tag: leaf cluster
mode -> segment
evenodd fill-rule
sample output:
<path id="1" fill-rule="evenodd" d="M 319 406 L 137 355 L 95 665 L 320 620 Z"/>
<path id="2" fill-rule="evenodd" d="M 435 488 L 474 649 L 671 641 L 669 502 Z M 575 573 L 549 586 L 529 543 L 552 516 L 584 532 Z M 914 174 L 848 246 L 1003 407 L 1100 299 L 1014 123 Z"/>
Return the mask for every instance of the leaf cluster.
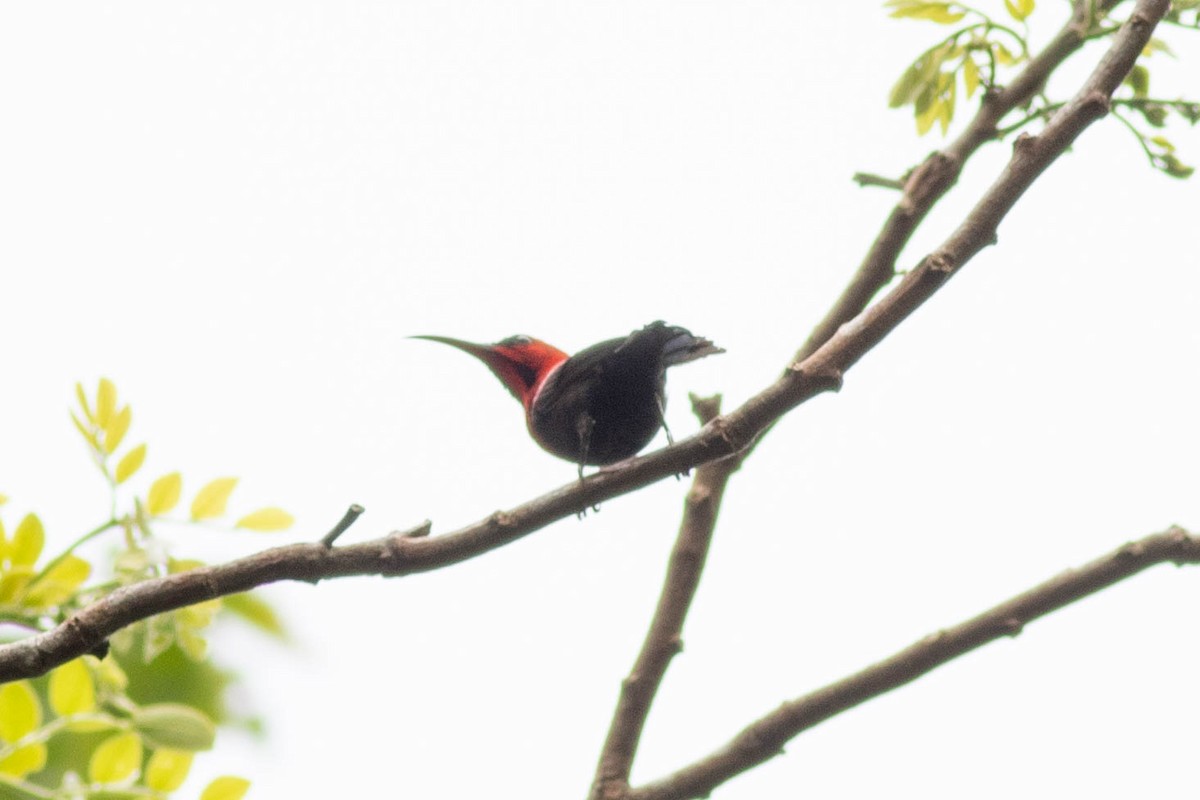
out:
<path id="1" fill-rule="evenodd" d="M 985 94 L 1000 89 L 1016 68 L 1029 60 L 1028 22 L 1036 7 L 1035 0 L 1003 0 L 1010 22 L 1001 23 L 976 8 L 956 2 L 930 2 L 926 0 L 886 0 L 892 17 L 924 20 L 955 29 L 915 58 L 892 87 L 888 103 L 895 108 L 912 106 L 918 132 L 924 136 L 936 123 L 945 136 L 955 115 L 960 84 L 965 98 L 972 98 L 981 86 Z M 1113 113 L 1137 139 L 1152 167 L 1173 178 L 1189 178 L 1195 169 L 1179 160 L 1174 145 L 1161 132 L 1172 114 L 1193 125 L 1200 121 L 1200 102 L 1152 97 L 1150 90 L 1150 70 L 1145 62 L 1157 53 L 1174 57 L 1166 41 L 1154 38 L 1146 45 L 1141 58 L 1126 80 L 1122 92 L 1113 99 Z M 1002 138 L 1036 121 L 1045 122 L 1066 104 L 1049 98 L 1043 90 L 1018 112 L 1023 116 L 997 130 L 995 138 Z M 1090 4 L 1085 37 L 1091 39 L 1112 35 L 1120 26 L 1101 5 Z M 1167 19 L 1182 27 L 1200 29 L 1200 0 L 1176 0 Z"/>
<path id="2" fill-rule="evenodd" d="M 41 678 L 0 685 L 0 797 L 67 798 L 168 798 L 185 780 L 196 752 L 212 748 L 218 724 L 227 718 L 222 697 L 230 678 L 209 661 L 205 631 L 222 611 L 229 611 L 275 637 L 284 633 L 275 611 L 255 594 L 242 594 L 201 603 L 154 616 L 113 635 L 108 652 L 71 661 Z M 185 517 L 172 516 L 185 494 L 180 472 L 165 473 L 142 488 L 131 490 L 147 459 L 147 444 L 125 445 L 132 421 L 131 406 L 120 404 L 115 384 L 103 378 L 91 398 L 78 384 L 71 418 L 111 493 L 108 518 L 45 560 L 47 537 L 41 518 L 27 512 L 9 535 L 0 515 L 0 625 L 35 631 L 49 630 L 79 609 L 126 585 L 203 566 L 200 560 L 171 556 L 169 545 L 154 532 L 161 523 L 181 523 L 195 529 L 222 522 L 238 479 L 224 476 L 204 484 L 192 495 Z M 292 525 L 292 517 L 281 509 L 267 506 L 238 516 L 231 527 L 254 531 L 278 531 Z M 229 776 L 214 780 L 201 794 L 201 800 L 239 800 L 249 787 L 245 779 Z M 88 560 L 77 551 L 104 534 L 110 534 L 110 556 Z"/>

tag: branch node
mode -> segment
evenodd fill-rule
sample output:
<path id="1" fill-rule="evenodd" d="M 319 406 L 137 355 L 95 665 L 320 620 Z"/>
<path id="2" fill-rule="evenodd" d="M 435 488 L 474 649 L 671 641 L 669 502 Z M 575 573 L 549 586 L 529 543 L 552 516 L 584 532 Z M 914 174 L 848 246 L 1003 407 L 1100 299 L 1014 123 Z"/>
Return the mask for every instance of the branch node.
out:
<path id="1" fill-rule="evenodd" d="M 1015 155 L 1027 155 L 1034 152 L 1040 140 L 1039 136 L 1026 132 L 1022 132 L 1013 141 L 1012 147 Z"/>
<path id="2" fill-rule="evenodd" d="M 501 530 L 508 530 L 516 527 L 516 519 L 512 514 L 499 510 L 490 515 L 488 519 L 489 526 Z"/>
<path id="3" fill-rule="evenodd" d="M 844 372 L 836 367 L 825 367 L 811 371 L 805 367 L 805 362 L 797 362 L 789 365 L 788 370 L 800 380 L 810 381 L 817 386 L 820 391 L 826 391 L 839 392 L 844 384 Z"/>
<path id="4" fill-rule="evenodd" d="M 948 252 L 944 250 L 939 250 L 929 255 L 926 260 L 926 264 L 929 270 L 938 273 L 948 275 L 952 274 L 955 270 L 956 259 Z"/>
<path id="5" fill-rule="evenodd" d="M 413 528 L 402 532 L 394 532 L 393 535 L 408 539 L 414 539 L 428 537 L 431 531 L 432 523 L 430 520 L 426 520 Z"/>
<path id="6" fill-rule="evenodd" d="M 365 510 L 360 504 L 351 504 L 340 521 L 321 539 L 321 544 L 327 548 L 331 548 L 338 537 L 350 527 Z"/>
<path id="7" fill-rule="evenodd" d="M 689 393 L 689 398 L 693 412 L 697 417 L 702 425 L 707 423 L 719 416 L 722 398 L 722 395 L 718 394 L 707 397 L 701 397 L 693 393 Z"/>
<path id="8" fill-rule="evenodd" d="M 1019 619 L 1015 617 L 1006 617 L 1001 622 L 1001 629 L 1004 635 L 1011 637 L 1015 637 L 1019 635 L 1023 632 L 1024 623 Z"/>

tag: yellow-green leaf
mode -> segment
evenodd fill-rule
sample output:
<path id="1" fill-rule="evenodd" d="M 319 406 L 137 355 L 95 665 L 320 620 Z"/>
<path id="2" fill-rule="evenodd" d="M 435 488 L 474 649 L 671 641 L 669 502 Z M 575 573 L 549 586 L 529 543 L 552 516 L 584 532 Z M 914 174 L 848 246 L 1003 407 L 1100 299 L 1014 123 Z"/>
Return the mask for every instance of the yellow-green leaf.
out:
<path id="1" fill-rule="evenodd" d="M 908 67 L 894 85 L 889 96 L 889 107 L 894 108 L 902 107 L 912 101 L 921 85 L 921 71 L 915 63 Z"/>
<path id="2" fill-rule="evenodd" d="M 1157 145 L 1165 152 L 1174 152 L 1175 147 L 1169 140 L 1162 136 L 1151 137 L 1150 141 Z"/>
<path id="3" fill-rule="evenodd" d="M 101 685 L 119 692 L 124 692 L 128 685 L 129 680 L 125 673 L 114 658 L 106 658 L 98 661 L 98 677 Z"/>
<path id="4" fill-rule="evenodd" d="M 45 765 L 47 760 L 47 747 L 44 743 L 38 742 L 19 747 L 0 761 L 0 773 L 20 778 L 32 773 L 40 771 Z"/>
<path id="5" fill-rule="evenodd" d="M 19 565 L 0 572 L 0 603 L 12 602 L 22 593 L 34 575 L 33 566 Z"/>
<path id="6" fill-rule="evenodd" d="M 96 408 L 94 419 L 97 425 L 102 428 L 106 428 L 115 410 L 117 396 L 115 385 L 108 378 L 102 378 L 99 382 L 96 401 Z"/>
<path id="7" fill-rule="evenodd" d="M 172 792 L 179 788 L 186 778 L 193 761 L 193 753 L 169 748 L 160 748 L 153 753 L 148 762 L 146 769 L 145 783 L 148 788 L 160 792 Z"/>
<path id="8" fill-rule="evenodd" d="M 275 507 L 268 507 L 250 513 L 238 520 L 235 527 L 262 532 L 267 532 L 283 530 L 289 528 L 294 522 L 292 515 L 282 509 Z"/>
<path id="9" fill-rule="evenodd" d="M 98 447 L 96 436 L 94 432 L 82 423 L 74 413 L 70 412 L 72 422 L 88 444 L 94 448 Z"/>
<path id="10" fill-rule="evenodd" d="M 152 517 L 167 513 L 175 507 L 180 498 L 182 487 L 182 479 L 179 472 L 174 472 L 157 479 L 149 490 L 146 506 L 147 511 Z"/>
<path id="11" fill-rule="evenodd" d="M 991 46 L 995 57 L 998 63 L 1007 66 L 1015 64 L 1017 59 L 1004 45 L 998 42 L 993 42 Z"/>
<path id="12" fill-rule="evenodd" d="M 1162 52 L 1168 56 L 1175 57 L 1174 53 L 1164 40 L 1156 38 L 1150 38 L 1142 52 L 1143 56 L 1148 57 L 1152 55 L 1156 52 Z"/>
<path id="13" fill-rule="evenodd" d="M 1019 21 L 1023 21 L 1031 14 L 1034 9 L 1035 4 L 1034 0 L 1005 0 L 1005 5 L 1008 11 L 1013 18 Z"/>
<path id="14" fill-rule="evenodd" d="M 34 514 L 27 514 L 15 530 L 10 545 L 9 556 L 10 562 L 14 565 L 30 566 L 36 562 L 42 551 L 44 544 L 44 528 L 38 517 Z"/>
<path id="15" fill-rule="evenodd" d="M 223 597 L 225 608 L 262 630 L 283 639 L 287 634 L 281 620 L 273 608 L 256 593 L 246 592 Z"/>
<path id="16" fill-rule="evenodd" d="M 209 783 L 200 796 L 200 800 L 242 800 L 250 785 L 248 780 L 233 776 L 221 776 Z"/>
<path id="17" fill-rule="evenodd" d="M 133 714 L 132 723 L 150 747 L 163 747 L 192 752 L 211 749 L 215 738 L 215 725 L 205 714 L 190 706 L 173 703 L 161 703 L 138 708 Z"/>
<path id="18" fill-rule="evenodd" d="M 196 662 L 202 662 L 207 657 L 208 641 L 193 627 L 181 626 L 176 633 L 175 641 L 183 652 L 192 660 Z"/>
<path id="19" fill-rule="evenodd" d="M 115 453 L 128 430 L 131 420 L 131 407 L 127 404 L 118 412 L 112 415 L 104 429 L 104 449 L 109 454 Z"/>
<path id="20" fill-rule="evenodd" d="M 143 752 L 142 742 L 136 733 L 127 732 L 115 735 L 103 741 L 91 755 L 88 770 L 89 779 L 93 782 L 103 784 L 119 783 L 131 779 L 141 765 Z"/>
<path id="21" fill-rule="evenodd" d="M 35 730 L 41 725 L 42 713 L 37 697 L 29 681 L 21 680 L 0 686 L 0 740 L 11 743 L 16 741 Z"/>
<path id="22" fill-rule="evenodd" d="M 952 11 L 948 2 L 929 2 L 906 0 L 899 2 L 890 2 L 886 4 L 894 9 L 890 15 L 894 18 L 911 18 L 926 19 L 942 24 L 951 24 L 960 20 L 965 16 L 965 12 Z"/>
<path id="23" fill-rule="evenodd" d="M 82 658 L 78 658 L 52 671 L 50 675 L 48 695 L 51 708 L 60 716 L 66 716 L 93 711 L 95 707 L 95 688 L 91 673 Z"/>
<path id="24" fill-rule="evenodd" d="M 71 597 L 79 586 L 90 576 L 91 564 L 85 560 L 72 554 L 68 554 L 30 588 L 24 600 L 27 605 L 36 606 L 52 606 L 60 604 Z"/>
<path id="25" fill-rule="evenodd" d="M 115 474 L 115 479 L 118 484 L 122 483 L 138 471 L 142 465 L 145 459 L 147 448 L 147 444 L 141 444 L 131 450 L 122 457 L 117 466 Z"/>
<path id="26" fill-rule="evenodd" d="M 917 129 L 919 135 L 923 135 L 931 129 L 934 123 L 940 118 L 942 111 L 942 103 L 940 98 L 930 103 L 921 113 L 916 116 Z"/>
<path id="27" fill-rule="evenodd" d="M 191 520 L 196 521 L 218 517 L 225 513 L 226 505 L 229 497 L 236 486 L 238 478 L 217 478 L 203 487 L 197 494 L 191 506 Z"/>
<path id="28" fill-rule="evenodd" d="M 972 96 L 980 84 L 980 73 L 977 65 L 971 57 L 964 59 L 962 71 L 966 94 L 969 99 Z"/>
<path id="29" fill-rule="evenodd" d="M 1139 64 L 1133 67 L 1130 72 L 1125 81 L 1133 90 L 1135 97 L 1143 98 L 1147 96 L 1149 91 L 1149 83 L 1150 77 L 1148 69 Z"/>
<path id="30" fill-rule="evenodd" d="M 222 598 L 213 599 L 190 605 L 178 610 L 176 613 L 181 624 L 188 627 L 198 629 L 208 626 L 222 606 Z"/>
<path id="31" fill-rule="evenodd" d="M 85 391 L 81 383 L 77 382 L 75 385 L 76 395 L 81 409 L 89 421 L 94 421 L 94 416 L 90 408 Z"/>

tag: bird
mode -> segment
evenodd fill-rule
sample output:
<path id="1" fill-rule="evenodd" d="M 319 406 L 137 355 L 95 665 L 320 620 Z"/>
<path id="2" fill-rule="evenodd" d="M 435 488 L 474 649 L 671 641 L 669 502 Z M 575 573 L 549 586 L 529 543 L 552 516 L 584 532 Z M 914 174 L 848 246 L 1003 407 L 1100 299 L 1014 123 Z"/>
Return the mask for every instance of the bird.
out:
<path id="1" fill-rule="evenodd" d="M 534 441 L 547 452 L 576 464 L 582 481 L 584 466 L 607 466 L 629 459 L 646 447 L 662 427 L 670 444 L 673 440 L 665 419 L 665 369 L 725 351 L 721 348 L 683 328 L 656 321 L 628 335 L 596 343 L 571 356 L 546 342 L 524 335 L 511 336 L 493 344 L 480 344 L 444 336 L 424 335 L 409 337 L 441 343 L 468 353 L 483 362 L 524 407 L 527 428 Z"/>

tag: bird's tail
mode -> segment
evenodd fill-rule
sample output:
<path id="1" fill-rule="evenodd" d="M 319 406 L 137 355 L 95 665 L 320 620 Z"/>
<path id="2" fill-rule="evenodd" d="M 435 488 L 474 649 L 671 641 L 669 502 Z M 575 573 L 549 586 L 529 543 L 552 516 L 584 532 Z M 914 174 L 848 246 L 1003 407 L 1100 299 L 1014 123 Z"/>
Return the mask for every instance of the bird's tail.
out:
<path id="1" fill-rule="evenodd" d="M 662 357 L 664 366 L 672 366 L 689 362 L 709 355 L 723 353 L 723 349 L 714 345 L 712 341 L 702 337 L 695 336 L 685 329 L 680 327 L 663 325 L 665 331 L 668 335 L 662 345 Z"/>

